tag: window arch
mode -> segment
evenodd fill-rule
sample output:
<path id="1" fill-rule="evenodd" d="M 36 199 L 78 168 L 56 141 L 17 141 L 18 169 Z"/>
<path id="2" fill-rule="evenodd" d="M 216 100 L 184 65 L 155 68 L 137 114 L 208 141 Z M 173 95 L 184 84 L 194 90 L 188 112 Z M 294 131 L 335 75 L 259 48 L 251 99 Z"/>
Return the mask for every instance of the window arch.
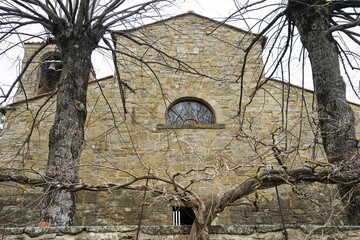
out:
<path id="1" fill-rule="evenodd" d="M 53 53 L 49 53 L 44 56 L 40 66 L 40 79 L 38 87 L 38 94 L 42 94 L 50 92 L 55 90 L 56 85 L 60 79 L 62 68 L 61 56 L 59 52 L 51 52 Z"/>
<path id="2" fill-rule="evenodd" d="M 167 118 L 167 125 L 186 124 L 215 124 L 215 116 L 213 112 L 210 107 L 202 101 L 194 99 L 182 99 L 184 100 L 177 101 L 170 106 L 168 111 Z"/>

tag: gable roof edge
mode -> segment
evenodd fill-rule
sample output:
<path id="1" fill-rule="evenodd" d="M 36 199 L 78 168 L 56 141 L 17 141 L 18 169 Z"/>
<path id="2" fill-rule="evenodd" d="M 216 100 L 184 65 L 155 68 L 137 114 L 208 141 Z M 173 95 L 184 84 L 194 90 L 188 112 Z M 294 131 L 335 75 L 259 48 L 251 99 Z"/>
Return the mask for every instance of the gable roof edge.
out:
<path id="1" fill-rule="evenodd" d="M 192 15 L 206 20 L 219 25 L 218 27 L 224 26 L 226 27 L 245 34 L 249 34 L 255 36 L 259 35 L 256 33 L 252 33 L 250 32 L 226 23 L 225 22 L 221 22 L 205 16 L 190 11 L 185 13 L 184 13 L 167 18 L 147 24 L 137 27 L 130 29 L 120 30 L 111 32 L 111 36 L 114 42 L 115 40 L 115 35 L 119 35 L 120 31 L 122 33 L 129 33 L 145 28 L 163 23 L 169 21 L 187 16 L 191 16 Z M 262 48 L 263 48 L 267 40 L 267 36 L 262 36 L 259 41 L 261 44 Z"/>

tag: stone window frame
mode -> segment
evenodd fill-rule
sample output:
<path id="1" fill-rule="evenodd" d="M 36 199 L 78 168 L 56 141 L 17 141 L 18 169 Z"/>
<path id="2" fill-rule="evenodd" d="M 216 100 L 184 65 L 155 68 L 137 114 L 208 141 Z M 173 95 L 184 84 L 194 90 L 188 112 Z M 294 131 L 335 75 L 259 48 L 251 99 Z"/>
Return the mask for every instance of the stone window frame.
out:
<path id="1" fill-rule="evenodd" d="M 195 97 L 181 97 L 171 103 L 167 109 L 165 113 L 165 124 L 159 124 L 157 125 L 157 129 L 225 129 L 225 124 L 218 124 L 217 121 L 217 117 L 213 107 L 203 99 Z M 186 101 L 191 101 L 199 103 L 203 105 L 211 111 L 214 117 L 214 123 L 208 124 L 197 123 L 195 124 L 169 124 L 168 121 L 168 115 L 171 108 L 175 105 L 181 102 L 185 102 Z"/>

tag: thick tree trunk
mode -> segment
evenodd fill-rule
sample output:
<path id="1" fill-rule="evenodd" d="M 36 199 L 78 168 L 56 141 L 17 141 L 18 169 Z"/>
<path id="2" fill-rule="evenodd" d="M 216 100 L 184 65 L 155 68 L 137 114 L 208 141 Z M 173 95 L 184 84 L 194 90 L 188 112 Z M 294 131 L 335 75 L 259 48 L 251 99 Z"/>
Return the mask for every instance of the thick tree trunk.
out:
<path id="1" fill-rule="evenodd" d="M 193 208 L 196 218 L 193 223 L 191 229 L 189 237 L 189 240 L 209 240 L 209 228 L 211 224 L 216 217 L 218 212 L 224 211 L 222 207 L 220 210 L 218 209 L 219 203 L 219 199 L 213 199 L 211 200 L 201 201 L 197 202 L 200 204 L 195 209 Z M 228 204 L 224 204 L 224 206 L 226 205 Z"/>
<path id="2" fill-rule="evenodd" d="M 189 237 L 189 240 L 209 240 L 209 226 L 211 222 L 201 223 L 197 220 L 199 219 L 195 219 L 192 225 Z"/>
<path id="3" fill-rule="evenodd" d="M 51 129 L 50 134 L 48 164 L 46 175 L 48 182 L 53 180 L 68 183 L 77 183 L 79 179 L 78 174 L 80 159 L 84 138 L 84 125 L 86 118 L 86 96 L 89 77 L 91 69 L 91 55 L 93 47 L 88 39 L 72 38 L 59 43 L 62 55 L 63 69 L 58 88 L 57 99 L 57 107 L 54 125 Z M 52 188 L 48 188 L 44 190 L 43 212 L 43 220 L 57 226 L 67 226 L 73 224 L 75 208 L 76 193 Z"/>
<path id="4" fill-rule="evenodd" d="M 354 171 L 358 171 L 359 167 L 359 160 L 357 152 L 357 142 L 355 137 L 354 122 L 354 114 L 346 98 L 346 85 L 341 75 L 339 63 L 339 54 L 336 43 L 331 34 L 327 34 L 327 31 L 330 27 L 330 12 L 328 8 L 320 6 L 325 1 L 305 0 L 300 1 L 290 0 L 288 11 L 290 19 L 294 22 L 297 27 L 300 34 L 303 45 L 308 51 L 312 69 L 314 83 L 318 106 L 318 112 L 320 128 L 322 133 L 323 145 L 329 162 L 339 167 L 339 170 Z M 360 224 L 360 197 L 359 193 L 351 192 L 355 189 L 351 186 L 340 184 L 339 186 L 343 201 L 346 206 L 346 213 L 350 224 Z"/>

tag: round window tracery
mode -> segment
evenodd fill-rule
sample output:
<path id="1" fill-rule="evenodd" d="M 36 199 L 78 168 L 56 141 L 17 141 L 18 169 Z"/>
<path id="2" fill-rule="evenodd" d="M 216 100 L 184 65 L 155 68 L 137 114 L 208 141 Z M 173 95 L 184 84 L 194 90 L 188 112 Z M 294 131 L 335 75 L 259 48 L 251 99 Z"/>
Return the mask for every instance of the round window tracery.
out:
<path id="1" fill-rule="evenodd" d="M 215 124 L 215 116 L 211 109 L 203 103 L 195 100 L 184 100 L 174 104 L 169 108 L 168 115 L 167 123 L 170 125 L 181 124 Z"/>

